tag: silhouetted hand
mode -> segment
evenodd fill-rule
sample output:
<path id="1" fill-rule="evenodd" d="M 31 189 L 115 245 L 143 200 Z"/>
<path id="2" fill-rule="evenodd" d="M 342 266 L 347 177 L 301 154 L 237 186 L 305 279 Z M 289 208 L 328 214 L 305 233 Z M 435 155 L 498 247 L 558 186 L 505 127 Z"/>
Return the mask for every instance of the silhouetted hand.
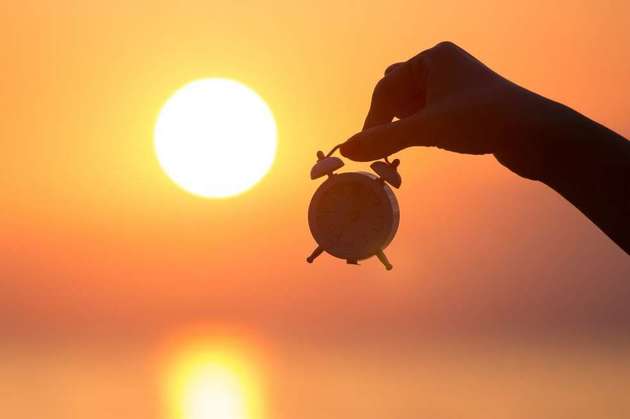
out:
<path id="1" fill-rule="evenodd" d="M 411 146 L 434 146 L 459 153 L 480 154 L 493 153 L 502 164 L 521 176 L 542 181 L 560 193 L 583 212 L 626 251 L 630 254 L 630 143 L 621 136 L 567 107 L 522 88 L 494 72 L 464 50 L 449 42 L 442 42 L 407 61 L 390 66 L 374 89 L 371 105 L 362 130 L 339 147 L 343 156 L 360 161 L 376 160 Z"/>
<path id="2" fill-rule="evenodd" d="M 374 90 L 370 109 L 365 121 L 363 131 L 355 135 L 341 146 L 341 154 L 355 160 L 366 161 L 378 159 L 410 146 L 435 146 L 451 151 L 474 154 L 494 153 L 505 147 L 505 143 L 512 141 L 510 128 L 515 126 L 522 108 L 530 106 L 534 95 L 500 76 L 462 49 L 450 42 L 443 42 L 419 54 L 408 61 L 390 66 Z M 401 119 L 392 122 L 395 117 Z"/>

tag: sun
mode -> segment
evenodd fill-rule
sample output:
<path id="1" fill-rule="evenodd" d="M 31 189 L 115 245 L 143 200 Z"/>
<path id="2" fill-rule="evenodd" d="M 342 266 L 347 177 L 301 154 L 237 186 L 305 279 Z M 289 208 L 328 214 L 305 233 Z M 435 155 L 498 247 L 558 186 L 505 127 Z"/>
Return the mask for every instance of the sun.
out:
<path id="1" fill-rule="evenodd" d="M 160 110 L 154 132 L 155 150 L 161 167 L 174 182 L 187 191 L 201 197 L 220 198 L 237 195 L 251 188 L 269 171 L 274 160 L 277 142 L 277 130 L 272 111 L 263 99 L 254 91 L 240 82 L 222 78 L 209 78 L 190 82 L 176 91 L 167 101 Z"/>

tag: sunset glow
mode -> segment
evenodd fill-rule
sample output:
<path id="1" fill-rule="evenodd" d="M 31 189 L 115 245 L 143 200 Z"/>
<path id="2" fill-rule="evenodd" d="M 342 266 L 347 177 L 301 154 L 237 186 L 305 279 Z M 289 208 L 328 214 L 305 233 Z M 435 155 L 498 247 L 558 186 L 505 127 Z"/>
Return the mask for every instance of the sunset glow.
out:
<path id="1" fill-rule="evenodd" d="M 630 418 L 630 257 L 560 193 L 543 182 L 525 178 L 501 164 L 493 154 L 467 155 L 433 147 L 411 147 L 393 154 L 403 185 L 394 191 L 399 207 L 399 229 L 385 253 L 395 268 L 387 272 L 375 257 L 355 265 L 323 253 L 312 265 L 305 260 L 317 246 L 309 228 L 308 209 L 315 192 L 327 179 L 309 177 L 320 151 L 326 153 L 363 130 L 375 90 L 389 66 L 407 61 L 443 41 L 452 41 L 508 81 L 569 107 L 630 140 L 630 1 L 504 1 L 494 0 L 422 1 L 120 1 L 3 1 L 0 25 L 2 43 L 0 89 L 0 419 L 449 419 Z M 507 146 L 531 138 L 519 131 L 533 121 L 547 121 L 543 113 L 489 106 L 493 95 L 470 88 L 460 92 L 480 100 L 473 113 L 478 132 L 488 133 L 491 114 L 516 115 L 514 122 L 497 126 Z M 440 71 L 425 72 L 422 64 L 407 75 L 420 84 L 399 92 L 419 100 L 441 93 Z M 436 120 L 432 135 L 403 136 L 437 144 L 443 130 L 472 136 L 471 130 Z M 590 185 L 601 187 L 600 197 L 609 203 L 604 173 L 575 183 L 575 193 Z M 335 151 L 344 164 L 336 173 L 371 172 L 371 162 L 355 162 Z M 524 155 L 549 176 L 561 154 L 543 158 Z M 550 129 L 529 130 L 533 145 L 557 135 Z M 369 122 L 384 123 L 391 114 L 375 108 Z M 575 138 L 558 139 L 557 148 Z"/>

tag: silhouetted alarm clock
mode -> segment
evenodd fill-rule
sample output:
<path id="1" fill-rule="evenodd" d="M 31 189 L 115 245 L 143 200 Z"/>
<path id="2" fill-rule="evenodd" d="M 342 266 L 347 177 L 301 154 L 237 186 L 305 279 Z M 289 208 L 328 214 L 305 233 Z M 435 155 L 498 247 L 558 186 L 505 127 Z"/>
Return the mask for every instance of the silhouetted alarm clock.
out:
<path id="1" fill-rule="evenodd" d="M 310 175 L 313 180 L 326 176 L 327 178 L 316 190 L 311 200 L 308 211 L 309 228 L 318 246 L 306 260 L 310 263 L 324 251 L 338 258 L 345 259 L 349 265 L 376 255 L 388 271 L 393 268 L 383 251 L 393 239 L 399 224 L 399 209 L 396 197 L 388 184 L 396 188 L 401 186 L 401 178 L 397 170 L 399 160 L 390 161 L 386 158 L 382 161 L 373 162 L 370 167 L 376 174 L 364 172 L 333 173 L 345 165 L 340 158 L 331 156 L 339 145 L 326 155 L 321 151 L 316 152 L 318 160 L 312 169 Z"/>

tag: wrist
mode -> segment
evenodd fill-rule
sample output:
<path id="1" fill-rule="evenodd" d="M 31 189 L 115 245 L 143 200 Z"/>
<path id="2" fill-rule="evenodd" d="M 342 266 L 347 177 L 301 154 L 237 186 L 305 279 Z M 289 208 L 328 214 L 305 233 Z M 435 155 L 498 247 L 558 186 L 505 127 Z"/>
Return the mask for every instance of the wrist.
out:
<path id="1" fill-rule="evenodd" d="M 630 159 L 628 141 L 607 128 L 566 106 L 538 96 L 541 100 L 536 103 L 532 102 L 524 108 L 521 113 L 524 117 L 513 121 L 515 135 L 506 141 L 504 147 L 494 153 L 499 162 L 520 176 L 534 180 L 541 181 L 551 186 L 559 182 L 564 182 L 568 174 L 574 183 L 587 178 L 594 179 L 604 172 L 617 171 L 627 172 Z"/>
<path id="2" fill-rule="evenodd" d="M 506 137 L 494 154 L 496 159 L 503 165 L 521 177 L 544 182 L 554 165 L 554 161 L 558 158 L 558 151 L 567 147 L 567 142 L 571 141 L 571 136 L 567 134 L 567 121 L 570 117 L 568 111 L 574 112 L 562 105 L 520 88 L 516 98 L 511 98 L 512 106 L 506 106 L 507 129 L 505 133 Z"/>

